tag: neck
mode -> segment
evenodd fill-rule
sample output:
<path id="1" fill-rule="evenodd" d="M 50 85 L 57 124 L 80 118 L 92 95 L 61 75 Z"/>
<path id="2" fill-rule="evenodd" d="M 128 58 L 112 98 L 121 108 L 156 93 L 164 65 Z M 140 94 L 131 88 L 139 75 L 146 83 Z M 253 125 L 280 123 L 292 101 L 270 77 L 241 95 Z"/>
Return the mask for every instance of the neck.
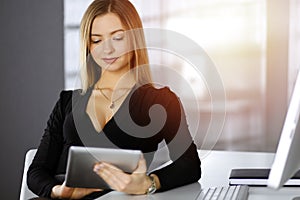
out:
<path id="1" fill-rule="evenodd" d="M 133 73 L 127 70 L 128 71 L 120 72 L 102 71 L 101 77 L 96 84 L 96 87 L 99 88 L 105 88 L 109 89 L 114 90 L 121 88 L 128 88 L 132 87 L 135 83 L 135 79 Z"/>

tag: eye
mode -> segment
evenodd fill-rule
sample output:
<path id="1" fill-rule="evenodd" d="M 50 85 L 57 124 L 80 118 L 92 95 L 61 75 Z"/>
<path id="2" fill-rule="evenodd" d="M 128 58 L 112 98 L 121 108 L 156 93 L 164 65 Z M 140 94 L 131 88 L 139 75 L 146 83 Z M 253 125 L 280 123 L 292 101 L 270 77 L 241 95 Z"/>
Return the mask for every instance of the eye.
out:
<path id="1" fill-rule="evenodd" d="M 103 38 L 95 35 L 93 35 L 90 37 L 90 41 L 92 44 L 96 44 L 101 42 Z"/>
<path id="2" fill-rule="evenodd" d="M 101 42 L 101 40 L 100 39 L 94 40 L 92 38 L 91 43 L 96 44 Z"/>
<path id="3" fill-rule="evenodd" d="M 112 39 L 116 41 L 119 41 L 124 39 L 124 35 L 123 34 L 119 34 L 119 35 L 112 36 L 114 37 Z"/>

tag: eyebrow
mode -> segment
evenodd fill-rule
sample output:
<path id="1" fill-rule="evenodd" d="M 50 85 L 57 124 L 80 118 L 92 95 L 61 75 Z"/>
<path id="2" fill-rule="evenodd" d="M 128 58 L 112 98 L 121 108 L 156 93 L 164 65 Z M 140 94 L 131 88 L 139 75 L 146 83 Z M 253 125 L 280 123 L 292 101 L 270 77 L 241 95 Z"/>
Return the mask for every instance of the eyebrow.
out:
<path id="1" fill-rule="evenodd" d="M 126 30 L 122 29 L 116 29 L 118 30 L 114 30 L 114 31 L 110 33 L 111 35 L 117 32 L 122 31 L 124 32 Z M 91 33 L 91 36 L 103 36 L 101 34 L 97 34 Z"/>

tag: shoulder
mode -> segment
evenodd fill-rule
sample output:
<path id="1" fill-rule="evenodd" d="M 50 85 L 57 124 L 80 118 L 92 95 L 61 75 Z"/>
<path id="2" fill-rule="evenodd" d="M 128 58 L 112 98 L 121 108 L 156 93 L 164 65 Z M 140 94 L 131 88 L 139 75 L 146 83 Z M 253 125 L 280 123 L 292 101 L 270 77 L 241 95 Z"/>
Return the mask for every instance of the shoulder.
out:
<path id="1" fill-rule="evenodd" d="M 62 99 L 67 100 L 65 99 L 70 99 L 72 97 L 73 91 L 74 90 L 62 90 L 59 95 L 59 98 Z"/>
<path id="2" fill-rule="evenodd" d="M 78 89 L 74 90 L 64 90 L 60 91 L 59 97 L 61 101 L 70 101 L 72 98 L 73 97 L 82 95 L 82 90 Z"/>
<path id="3" fill-rule="evenodd" d="M 179 99 L 175 93 L 168 87 L 167 86 L 161 87 L 157 87 L 149 84 L 145 84 L 147 85 L 144 85 L 136 87 L 136 93 L 137 93 L 139 97 L 143 97 L 143 99 L 146 99 L 165 104 L 169 104 L 171 102 L 178 102 L 179 100 Z"/>
<path id="4" fill-rule="evenodd" d="M 169 87 L 165 86 L 156 86 L 149 84 L 145 84 L 147 85 L 137 86 L 136 85 L 136 90 L 140 92 L 147 93 L 156 94 L 175 95 L 175 94 Z"/>
<path id="5" fill-rule="evenodd" d="M 82 96 L 81 90 L 77 89 L 75 90 L 64 90 L 60 91 L 58 103 L 62 110 L 65 110 L 65 112 L 68 112 L 68 110 L 72 109 L 72 101 L 73 103 L 74 99 L 77 99 Z"/>

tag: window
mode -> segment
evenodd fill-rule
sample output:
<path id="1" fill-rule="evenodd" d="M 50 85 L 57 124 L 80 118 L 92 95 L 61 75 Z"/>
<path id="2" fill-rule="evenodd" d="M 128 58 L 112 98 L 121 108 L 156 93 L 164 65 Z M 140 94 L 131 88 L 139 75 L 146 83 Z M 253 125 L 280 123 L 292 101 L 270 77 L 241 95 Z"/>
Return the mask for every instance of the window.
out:
<path id="1" fill-rule="evenodd" d="M 65 34 L 64 39 L 64 44 L 65 48 L 64 53 L 65 58 L 64 61 L 65 69 L 64 67 L 65 79 L 65 89 L 72 89 L 80 87 L 79 70 L 79 31 L 80 21 L 82 17 L 85 10 L 92 1 L 93 0 L 64 0 L 64 30 Z"/>
<path id="2" fill-rule="evenodd" d="M 203 0 L 177 1 L 175 2 L 170 0 L 162 1 L 157 0 L 150 3 L 148 1 L 132 0 L 142 15 L 142 19 L 145 27 L 160 28 L 171 30 L 178 32 L 193 40 L 203 48 L 212 59 L 220 73 L 226 92 L 227 97 L 226 120 L 222 133 L 215 148 L 230 148 L 237 149 L 241 148 L 245 140 L 254 144 L 253 148 L 263 148 L 263 144 L 257 140 L 264 131 L 263 123 L 264 117 L 264 112 L 263 107 L 264 103 L 263 98 L 265 90 L 265 56 L 266 14 L 265 1 L 257 0 L 215 0 L 207 1 Z M 206 88 L 199 79 L 186 63 L 180 63 L 179 60 L 171 56 L 165 56 L 168 61 L 161 61 L 168 65 L 173 66 L 178 69 L 179 73 L 184 74 L 193 88 L 198 88 L 196 94 L 200 95 L 201 106 L 199 111 L 200 115 L 200 128 L 195 139 L 201 142 L 210 124 L 211 113 L 209 113 L 210 107 L 207 96 L 210 88 Z M 192 119 L 195 117 L 188 106 L 184 107 Z M 188 95 L 181 97 L 183 104 Z M 192 49 L 190 54 L 194 53 Z M 168 77 L 165 73 L 163 76 Z"/>
<path id="3" fill-rule="evenodd" d="M 227 115 L 222 133 L 215 147 L 217 149 L 258 150 L 266 151 L 265 144 L 262 139 L 265 134 L 265 115 L 266 75 L 266 71 L 267 12 L 267 1 L 261 0 L 181 0 L 176 1 L 172 0 L 131 0 L 140 14 L 145 28 L 160 28 L 174 31 L 188 37 L 202 47 L 215 64 L 223 81 L 227 99 L 226 111 Z M 210 124 L 209 92 L 203 79 L 211 77 L 198 77 L 186 61 L 171 54 L 149 49 L 150 62 L 171 66 L 179 73 L 184 76 L 191 86 L 202 106 L 196 111 L 189 107 L 188 102 L 184 104 L 186 111 L 193 114 L 188 116 L 191 127 L 195 126 L 193 119 L 200 112 L 200 128 L 196 134 L 195 140 L 200 143 Z M 79 77 L 79 24 L 83 13 L 92 0 L 64 0 L 65 16 L 65 89 L 71 89 L 78 88 L 80 84 Z M 295 72 L 300 66 L 300 41 L 300 29 L 299 25 L 300 13 L 300 5 L 298 0 L 283 1 L 290 4 L 289 65 L 289 91 L 292 89 Z M 152 68 L 154 78 L 163 77 L 167 80 L 174 81 L 168 74 L 161 73 L 159 66 Z M 184 95 L 180 97 L 185 103 L 190 97 L 190 93 L 184 93 L 179 81 L 176 88 Z M 193 55 L 195 51 L 191 50 L 188 54 Z"/>
<path id="4" fill-rule="evenodd" d="M 300 1 L 296 0 L 291 0 L 290 7 L 290 31 L 289 36 L 290 34 L 289 45 L 289 85 L 288 96 L 290 96 L 293 89 L 294 83 L 296 76 L 298 69 L 299 71 L 300 65 L 300 25 L 299 27 L 300 19 Z"/>

